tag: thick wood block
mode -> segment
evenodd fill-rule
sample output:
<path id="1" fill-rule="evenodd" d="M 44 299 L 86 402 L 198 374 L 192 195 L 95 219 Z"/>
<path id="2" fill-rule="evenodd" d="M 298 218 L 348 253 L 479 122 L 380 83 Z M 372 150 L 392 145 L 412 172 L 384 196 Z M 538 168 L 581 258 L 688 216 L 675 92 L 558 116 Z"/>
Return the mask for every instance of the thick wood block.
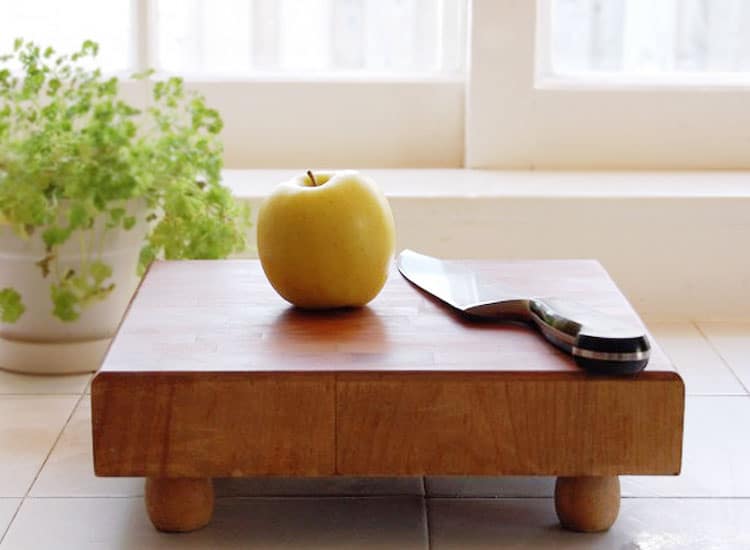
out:
<path id="1" fill-rule="evenodd" d="M 599 378 L 582 375 L 574 377 L 555 374 L 431 373 L 427 374 L 342 374 L 337 381 L 337 472 L 348 475 L 554 475 L 564 476 L 665 473 L 676 474 L 680 471 L 684 391 L 681 382 L 675 373 L 654 374 L 631 378 Z"/>
<path id="2" fill-rule="evenodd" d="M 638 375 L 615 378 L 588 375 L 528 326 L 472 322 L 411 286 L 394 270 L 380 295 L 365 308 L 308 313 L 290 307 L 269 286 L 256 260 L 155 262 L 145 277 L 91 387 L 95 468 L 98 475 L 199 478 L 260 475 L 397 475 L 450 474 L 600 476 L 627 474 L 674 474 L 679 471 L 685 386 L 655 342 L 649 366 Z M 530 295 L 569 298 L 638 324 L 639 318 L 597 262 L 552 260 L 517 262 L 467 261 L 472 268 Z"/>
<path id="3" fill-rule="evenodd" d="M 295 373 L 275 378 L 266 374 L 208 373 L 201 375 L 100 373 L 92 384 L 92 406 L 94 465 L 98 476 L 143 476 L 169 478 L 182 477 L 190 478 L 265 475 L 331 475 L 335 472 L 334 433 L 334 381 L 332 376 L 313 376 Z"/>

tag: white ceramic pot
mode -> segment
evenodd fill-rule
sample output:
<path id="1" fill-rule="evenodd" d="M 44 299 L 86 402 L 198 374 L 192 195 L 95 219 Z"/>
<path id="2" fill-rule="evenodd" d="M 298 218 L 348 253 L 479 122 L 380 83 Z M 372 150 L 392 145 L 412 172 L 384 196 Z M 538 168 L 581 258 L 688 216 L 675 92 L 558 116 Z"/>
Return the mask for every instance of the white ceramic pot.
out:
<path id="1" fill-rule="evenodd" d="M 45 248 L 39 230 L 30 239 L 22 239 L 12 232 L 9 227 L 0 225 L 0 289 L 8 287 L 16 289 L 21 295 L 26 311 L 15 323 L 0 323 L 0 368 L 17 372 L 55 374 L 96 371 L 139 281 L 136 271 L 138 257 L 149 225 L 144 220 L 145 209 L 140 204 L 128 204 L 128 211 L 137 215 L 138 223 L 129 231 L 118 229 L 104 232 L 100 259 L 112 267 L 113 272 L 111 280 L 116 286 L 106 298 L 88 305 L 75 322 L 64 322 L 52 315 L 53 306 L 50 296 L 50 280 L 43 277 L 42 271 L 36 263 L 45 256 Z M 61 272 L 79 265 L 80 257 L 80 232 L 75 232 L 60 250 L 59 263 Z M 96 243 L 102 235 L 103 221 L 99 220 L 91 232 Z"/>

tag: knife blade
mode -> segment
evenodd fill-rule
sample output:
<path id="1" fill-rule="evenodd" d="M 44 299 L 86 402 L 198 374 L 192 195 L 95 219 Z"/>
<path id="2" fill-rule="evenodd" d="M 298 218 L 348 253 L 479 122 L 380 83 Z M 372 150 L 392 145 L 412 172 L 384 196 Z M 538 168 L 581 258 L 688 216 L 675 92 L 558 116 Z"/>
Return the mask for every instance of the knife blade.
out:
<path id="1" fill-rule="evenodd" d="M 638 325 L 621 321 L 578 302 L 552 297 L 534 297 L 526 296 L 507 286 L 480 276 L 455 261 L 446 261 L 405 249 L 398 257 L 397 264 L 400 273 L 414 285 L 469 317 L 505 321 L 522 321 L 537 327 L 541 333 L 549 342 L 571 355 L 578 366 L 590 372 L 613 374 L 634 374 L 646 367 L 650 354 L 650 344 L 644 329 Z"/>

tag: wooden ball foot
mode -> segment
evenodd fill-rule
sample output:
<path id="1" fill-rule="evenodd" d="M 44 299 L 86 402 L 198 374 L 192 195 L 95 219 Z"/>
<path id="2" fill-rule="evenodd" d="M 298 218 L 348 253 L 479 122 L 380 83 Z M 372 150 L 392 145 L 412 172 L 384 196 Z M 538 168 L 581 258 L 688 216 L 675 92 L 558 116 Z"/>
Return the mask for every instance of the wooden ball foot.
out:
<path id="1" fill-rule="evenodd" d="M 145 499 L 148 515 L 155 528 L 161 531 L 172 532 L 186 532 L 199 529 L 207 525 L 212 517 L 214 506 L 214 492 L 211 478 L 192 479 L 186 478 L 147 478 L 145 486 Z"/>
<path id="2" fill-rule="evenodd" d="M 555 489 L 555 502 L 556 512 L 562 526 L 570 530 L 584 532 L 596 532 L 608 530 L 617 518 L 620 504 L 620 485 L 618 476 L 609 476 L 605 477 L 557 477 Z"/>

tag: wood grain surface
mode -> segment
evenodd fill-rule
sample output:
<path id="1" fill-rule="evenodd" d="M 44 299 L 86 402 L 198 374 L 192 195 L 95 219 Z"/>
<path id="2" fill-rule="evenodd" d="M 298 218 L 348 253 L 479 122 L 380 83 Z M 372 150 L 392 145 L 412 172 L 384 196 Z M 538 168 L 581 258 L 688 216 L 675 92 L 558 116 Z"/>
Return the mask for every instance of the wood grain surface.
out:
<path id="1" fill-rule="evenodd" d="M 155 262 L 138 291 L 104 361 L 101 373 L 148 371 L 156 372 L 215 371 L 286 372 L 357 371 L 499 371 L 566 372 L 580 376 L 581 372 L 567 355 L 555 349 L 533 329 L 508 323 L 479 323 L 467 320 L 453 310 L 409 285 L 394 268 L 384 290 L 365 308 L 307 312 L 290 307 L 270 286 L 256 260 Z M 638 317 L 598 262 L 581 260 L 508 261 L 471 261 L 467 265 L 502 283 L 532 295 L 569 298 L 642 325 Z M 645 373 L 674 370 L 657 345 Z"/>
<path id="2" fill-rule="evenodd" d="M 522 475 L 600 476 L 657 472 L 667 474 L 679 474 L 681 458 L 683 388 L 670 374 L 648 380 L 594 379 L 583 382 L 559 376 L 544 377 L 506 373 L 482 373 L 459 377 L 455 373 L 413 374 L 341 374 L 337 382 L 337 473 L 351 475 Z"/>
<path id="3" fill-rule="evenodd" d="M 335 472 L 334 383 L 332 375 L 319 377 L 302 374 L 286 374 L 282 376 L 256 375 L 249 377 L 234 372 L 219 376 L 212 375 L 148 374 L 142 373 L 124 374 L 116 373 L 92 384 L 92 419 L 94 439 L 94 464 L 97 475 L 122 476 L 126 475 L 164 478 L 269 475 L 329 475 Z"/>
<path id="4" fill-rule="evenodd" d="M 684 394 L 683 383 L 654 341 L 650 365 L 638 375 L 615 378 L 588 375 L 528 326 L 470 322 L 409 284 L 394 270 L 381 294 L 366 308 L 312 313 L 291 308 L 269 286 L 256 260 L 155 262 L 139 289 L 91 388 L 95 468 L 97 475 L 169 478 L 268 475 L 309 475 L 532 474 L 569 476 L 678 473 L 680 467 Z M 597 262 L 552 260 L 520 262 L 470 261 L 472 267 L 532 295 L 567 297 L 640 323 L 629 304 Z"/>

